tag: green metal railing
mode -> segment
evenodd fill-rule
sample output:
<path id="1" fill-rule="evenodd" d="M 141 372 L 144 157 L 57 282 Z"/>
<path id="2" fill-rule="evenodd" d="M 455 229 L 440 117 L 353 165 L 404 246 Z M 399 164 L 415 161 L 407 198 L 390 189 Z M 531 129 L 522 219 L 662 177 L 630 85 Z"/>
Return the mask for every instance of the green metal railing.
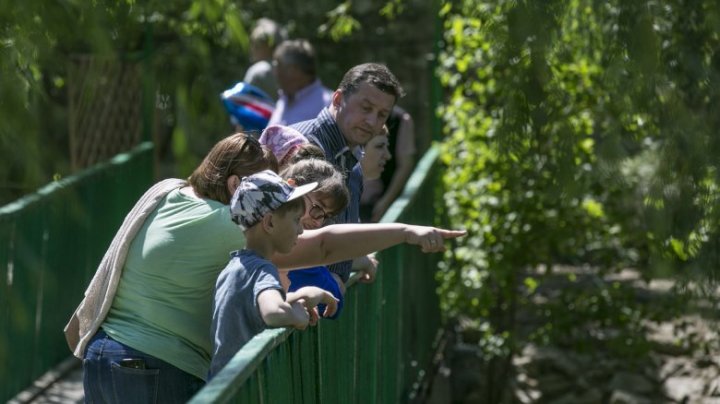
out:
<path id="1" fill-rule="evenodd" d="M 117 156 L 110 161 L 44 187 L 38 191 L 6 206 L 0 207 L 0 401 L 4 402 L 31 384 L 40 376 L 67 357 L 69 352 L 61 330 L 81 299 L 90 279 L 124 217 L 140 196 L 153 182 L 153 147 L 151 143 L 142 143 L 131 151 Z"/>
<path id="2" fill-rule="evenodd" d="M 370 285 L 356 284 L 348 289 L 343 313 L 338 320 L 322 320 L 318 326 L 301 332 L 285 329 L 271 329 L 259 334 L 243 347 L 221 372 L 192 399 L 191 403 L 226 402 L 263 403 L 399 403 L 411 401 L 428 374 L 442 329 L 434 275 L 441 254 L 423 254 L 416 246 L 399 246 L 378 253 L 381 264 L 376 281 Z M 431 225 L 436 214 L 433 205 L 438 188 L 437 148 L 432 148 L 418 164 L 403 193 L 382 219 L 386 222 L 402 222 Z"/>

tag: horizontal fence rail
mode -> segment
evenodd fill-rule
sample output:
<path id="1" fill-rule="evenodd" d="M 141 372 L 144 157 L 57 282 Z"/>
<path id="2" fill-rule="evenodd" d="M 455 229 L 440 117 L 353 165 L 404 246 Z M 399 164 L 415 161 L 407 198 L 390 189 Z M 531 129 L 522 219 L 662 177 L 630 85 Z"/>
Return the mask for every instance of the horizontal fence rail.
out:
<path id="1" fill-rule="evenodd" d="M 68 357 L 68 348 L 62 332 L 64 325 L 81 299 L 90 279 L 124 217 L 137 200 L 153 182 L 153 146 L 150 142 L 140 144 L 131 151 L 80 173 L 45 186 L 36 192 L 0 208 L 0 401 L 4 402 L 28 386 L 41 375 Z"/>
<path id="2" fill-rule="evenodd" d="M 267 330 L 250 340 L 219 373 L 192 399 L 190 403 L 218 403 L 231 402 L 254 403 L 401 403 L 411 401 L 428 375 L 441 331 L 441 323 L 434 273 L 441 254 L 424 254 L 415 246 L 398 246 L 378 253 L 380 267 L 376 281 L 371 285 L 355 284 L 347 290 L 343 314 L 336 320 L 321 320 L 318 326 L 299 332 L 284 328 Z M 432 148 L 420 161 L 401 196 L 391 207 L 381 221 L 423 224 L 433 224 L 435 213 L 433 205 L 438 195 L 438 149 Z"/>

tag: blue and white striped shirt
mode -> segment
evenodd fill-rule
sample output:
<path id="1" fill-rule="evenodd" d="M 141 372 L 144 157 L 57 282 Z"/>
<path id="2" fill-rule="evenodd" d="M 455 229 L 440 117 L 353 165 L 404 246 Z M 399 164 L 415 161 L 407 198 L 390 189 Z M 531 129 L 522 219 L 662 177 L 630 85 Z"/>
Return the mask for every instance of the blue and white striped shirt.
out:
<path id="1" fill-rule="evenodd" d="M 359 223 L 359 204 L 362 191 L 362 171 L 357 158 L 351 151 L 335 120 L 326 106 L 318 115 L 316 119 L 304 121 L 291 126 L 307 137 L 310 142 L 322 148 L 325 153 L 326 160 L 334 164 L 346 176 L 346 182 L 350 195 L 349 206 L 334 218 L 334 223 Z M 340 276 L 343 281 L 347 281 L 351 271 L 352 261 L 344 261 L 329 266 L 329 270 Z"/>

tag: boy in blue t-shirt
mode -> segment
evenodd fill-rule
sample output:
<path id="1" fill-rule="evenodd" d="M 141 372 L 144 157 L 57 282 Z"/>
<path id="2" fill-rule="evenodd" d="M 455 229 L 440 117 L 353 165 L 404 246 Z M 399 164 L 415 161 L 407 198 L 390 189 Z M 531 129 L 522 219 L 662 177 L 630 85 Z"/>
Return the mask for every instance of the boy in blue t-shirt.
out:
<path id="1" fill-rule="evenodd" d="M 246 239 L 246 248 L 232 253 L 230 261 L 219 276 L 216 283 L 211 330 L 213 341 L 213 356 L 209 375 L 210 379 L 221 370 L 245 343 L 268 327 L 291 326 L 301 330 L 316 320 L 314 307 L 321 303 L 326 305 L 323 317 L 333 316 L 337 308 L 337 301 L 328 291 L 315 287 L 304 287 L 286 295 L 280 283 L 277 268 L 267 259 L 275 253 L 289 253 L 303 229 L 299 221 L 305 210 L 304 195 L 313 190 L 318 183 L 312 183 L 294 188 L 272 171 L 266 170 L 259 173 L 243 178 L 231 201 L 230 207 L 233 221 L 243 229 Z"/>

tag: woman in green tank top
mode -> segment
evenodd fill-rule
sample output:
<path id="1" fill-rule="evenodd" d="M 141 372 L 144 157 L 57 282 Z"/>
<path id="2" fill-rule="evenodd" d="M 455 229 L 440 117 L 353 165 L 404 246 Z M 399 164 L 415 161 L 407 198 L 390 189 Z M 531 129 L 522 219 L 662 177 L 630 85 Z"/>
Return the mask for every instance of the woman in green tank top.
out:
<path id="1" fill-rule="evenodd" d="M 80 319 L 88 337 L 67 336 L 76 355 L 83 358 L 85 398 L 87 402 L 184 402 L 191 398 L 204 384 L 209 367 L 211 350 L 210 331 L 212 293 L 216 278 L 227 262 L 230 252 L 245 247 L 244 233 L 230 220 L 229 201 L 241 178 L 264 169 L 277 170 L 277 162 L 271 153 L 250 136 L 239 133 L 219 141 L 185 183 L 177 181 L 159 191 L 155 185 L 138 203 L 131 213 L 140 212 L 137 219 L 124 223 L 110 248 L 126 251 L 110 271 L 121 271 L 117 281 L 102 292 L 109 308 L 93 307 L 92 317 Z M 303 232 L 292 253 L 272 259 L 281 269 L 295 269 L 345 260 L 402 243 L 417 244 L 426 252 L 444 251 L 443 239 L 461 236 L 464 232 L 401 224 L 359 224 L 355 225 L 335 225 Z M 102 304 L 88 299 L 94 292 L 92 283 L 82 304 Z M 148 204 L 148 194 L 156 197 L 157 201 Z M 127 233 L 126 226 L 136 232 Z"/>

